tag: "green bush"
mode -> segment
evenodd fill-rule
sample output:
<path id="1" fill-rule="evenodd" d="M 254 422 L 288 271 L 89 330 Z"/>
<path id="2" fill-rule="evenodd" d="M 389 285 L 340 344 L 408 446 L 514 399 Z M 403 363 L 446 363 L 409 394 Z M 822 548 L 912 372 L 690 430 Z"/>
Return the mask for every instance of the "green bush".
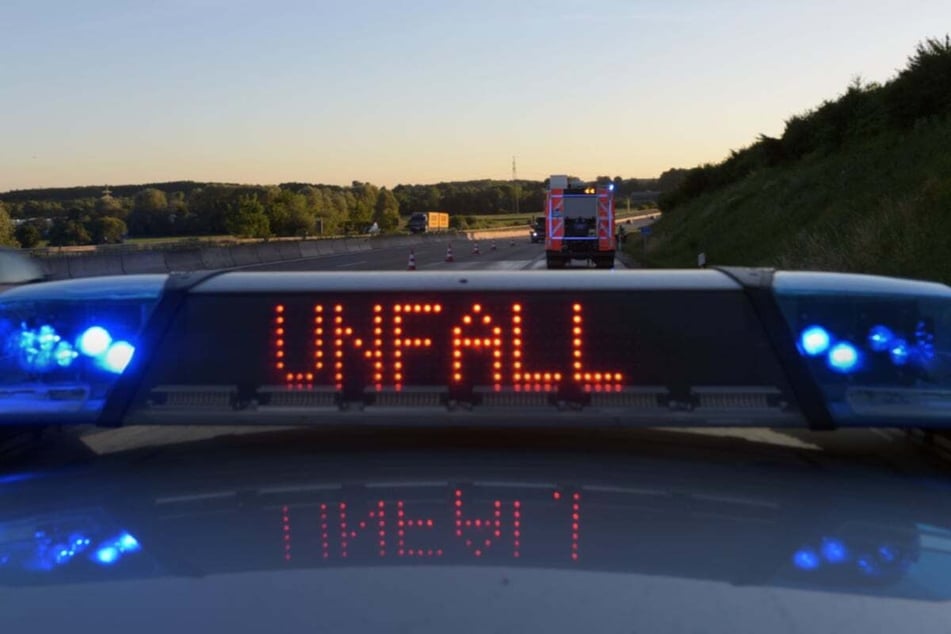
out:
<path id="1" fill-rule="evenodd" d="M 688 170 L 679 186 L 662 194 L 658 205 L 667 211 L 709 193 L 738 182 L 760 170 L 783 165 L 790 165 L 813 154 L 828 155 L 838 151 L 849 143 L 858 142 L 878 135 L 905 131 L 916 126 L 951 114 L 951 36 L 943 39 L 929 39 L 919 45 L 903 70 L 886 85 L 865 84 L 857 77 L 844 93 L 835 100 L 825 102 L 813 110 L 788 119 L 782 136 L 778 139 L 761 135 L 757 141 L 748 147 L 731 153 L 728 158 L 717 164 L 708 164 Z"/>
<path id="2" fill-rule="evenodd" d="M 626 248 L 634 259 L 647 266 L 695 266 L 697 252 L 704 251 L 711 265 L 771 266 L 786 268 L 852 271 L 951 281 L 951 252 L 945 245 L 951 230 L 951 130 L 951 116 L 919 124 L 912 132 L 890 132 L 851 142 L 835 153 L 811 155 L 795 163 L 761 170 L 737 182 L 703 194 L 668 211 L 655 224 L 645 252 L 640 241 L 629 241 Z"/>

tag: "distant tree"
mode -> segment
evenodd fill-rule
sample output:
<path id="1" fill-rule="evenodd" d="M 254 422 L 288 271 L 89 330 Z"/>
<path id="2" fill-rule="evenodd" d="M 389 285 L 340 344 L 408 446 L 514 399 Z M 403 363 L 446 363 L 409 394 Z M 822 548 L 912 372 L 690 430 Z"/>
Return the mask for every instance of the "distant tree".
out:
<path id="1" fill-rule="evenodd" d="M 104 216 L 94 219 L 88 224 L 89 232 L 91 239 L 94 244 L 112 244 L 121 242 L 127 233 L 127 228 L 126 223 L 117 218 L 108 216 Z"/>
<path id="2" fill-rule="evenodd" d="M 353 203 L 349 211 L 349 221 L 356 226 L 369 225 L 372 220 L 379 191 L 377 187 L 371 184 L 354 181 L 352 188 Z"/>
<path id="3" fill-rule="evenodd" d="M 660 191 L 665 192 L 673 191 L 681 186 L 685 180 L 688 170 L 674 168 L 676 169 L 669 169 L 661 174 L 658 185 Z"/>
<path id="4" fill-rule="evenodd" d="M 281 189 L 269 196 L 270 202 L 264 204 L 272 232 L 282 236 L 304 236 L 314 233 L 315 215 L 308 203 L 307 197 L 303 194 L 294 192 L 288 189 Z"/>
<path id="5" fill-rule="evenodd" d="M 14 224 L 4 204 L 0 202 L 0 244 L 10 246 L 17 246 L 18 243 L 14 236 Z"/>
<path id="6" fill-rule="evenodd" d="M 172 233 L 172 224 L 166 194 L 160 190 L 153 188 L 147 188 L 136 193 L 133 199 L 133 207 L 128 219 L 129 230 L 132 235 L 151 236 L 167 235 Z"/>
<path id="7" fill-rule="evenodd" d="M 930 38 L 917 45 L 914 55 L 908 58 L 907 65 L 892 82 L 885 86 L 885 96 L 890 117 L 896 125 L 904 127 L 914 124 L 918 119 L 951 113 L 951 92 L 948 88 L 951 83 L 951 38 L 947 35 L 943 38 Z"/>
<path id="8" fill-rule="evenodd" d="M 134 204 L 134 210 L 143 210 L 154 211 L 165 210 L 168 206 L 168 202 L 166 194 L 162 191 L 154 188 L 147 188 L 139 192 L 135 195 L 133 200 Z"/>
<path id="9" fill-rule="evenodd" d="M 241 237 L 264 238 L 270 237 L 271 233 L 269 220 L 264 208 L 255 195 L 244 195 L 237 202 L 232 204 L 225 215 L 225 227 L 230 234 Z"/>
<path id="10" fill-rule="evenodd" d="M 235 188 L 224 186 L 211 185 L 206 187 L 193 190 L 187 197 L 188 214 L 185 223 L 181 223 L 176 219 L 176 226 L 186 225 L 177 232 L 185 232 L 198 235 L 208 235 L 229 233 L 226 224 L 226 218 L 232 209 L 239 201 L 240 197 Z"/>
<path id="11" fill-rule="evenodd" d="M 410 211 L 435 211 L 441 209 L 442 198 L 440 190 L 436 187 L 430 187 L 426 193 L 426 196 L 424 205 L 424 209 L 415 209 Z"/>
<path id="12" fill-rule="evenodd" d="M 316 230 L 316 221 L 315 214 L 305 205 L 300 207 L 292 207 L 289 211 L 285 226 L 285 235 L 292 236 L 306 237 L 314 234 Z"/>
<path id="13" fill-rule="evenodd" d="M 54 221 L 49 231 L 49 244 L 52 246 L 77 246 L 91 244 L 92 239 L 82 222 L 73 219 L 59 218 Z"/>
<path id="14" fill-rule="evenodd" d="M 16 240 L 22 248 L 33 248 L 37 246 L 42 239 L 42 233 L 34 223 L 23 223 L 16 227 L 14 234 Z"/>
<path id="15" fill-rule="evenodd" d="M 122 204 L 120 200 L 111 196 L 103 196 L 96 201 L 95 210 L 99 215 L 116 217 L 117 218 L 124 218 L 127 214 L 127 210 L 123 208 Z"/>
<path id="16" fill-rule="evenodd" d="M 391 231 L 396 229 L 399 224 L 399 203 L 393 192 L 384 187 L 379 192 L 375 205 L 373 219 L 382 231 Z"/>

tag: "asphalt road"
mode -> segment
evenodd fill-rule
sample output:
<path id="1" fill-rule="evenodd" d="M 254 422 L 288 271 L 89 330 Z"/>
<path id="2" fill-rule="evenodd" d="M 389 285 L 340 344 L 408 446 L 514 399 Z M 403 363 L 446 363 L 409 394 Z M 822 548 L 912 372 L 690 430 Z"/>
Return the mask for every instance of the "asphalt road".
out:
<path id="1" fill-rule="evenodd" d="M 470 241 L 458 240 L 451 242 L 419 245 L 412 250 L 416 263 L 416 270 L 476 269 L 489 270 L 523 270 L 535 268 L 544 268 L 544 245 L 531 243 L 525 238 L 513 240 L 509 239 Z M 322 271 L 337 270 L 344 271 L 407 270 L 411 249 L 399 247 L 286 262 L 275 263 L 250 267 L 244 270 L 277 271 Z M 451 243 L 454 262 L 444 261 Z M 479 246 L 480 254 L 473 254 L 474 244 Z"/>
<path id="2" fill-rule="evenodd" d="M 530 243 L 527 228 L 524 237 L 492 239 L 484 239 L 476 241 L 458 240 L 419 245 L 413 250 L 416 270 L 545 270 L 544 245 Z M 399 247 L 292 261 L 249 266 L 243 270 L 274 271 L 347 271 L 408 270 L 410 249 Z M 630 239 L 639 239 L 638 229 L 653 223 L 655 219 L 643 218 L 621 223 Z M 451 244 L 454 262 L 446 262 L 447 251 Z M 619 258 L 615 263 L 615 268 L 626 268 Z M 575 262 L 573 268 L 584 268 L 583 263 Z M 479 254 L 473 252 L 476 244 L 479 248 Z"/>
<path id="3" fill-rule="evenodd" d="M 542 270 L 546 269 L 544 244 L 531 244 L 527 238 L 470 241 L 460 240 L 442 243 L 419 245 L 412 250 L 402 247 L 300 260 L 251 266 L 243 270 L 268 271 L 341 271 L 408 270 L 411 251 L 415 259 L 416 270 Z M 452 246 L 453 262 L 446 262 L 447 251 Z M 616 261 L 616 268 L 623 268 L 621 261 Z M 584 267 L 583 263 L 575 262 L 574 267 Z M 480 249 L 478 254 L 473 251 L 476 246 Z"/>

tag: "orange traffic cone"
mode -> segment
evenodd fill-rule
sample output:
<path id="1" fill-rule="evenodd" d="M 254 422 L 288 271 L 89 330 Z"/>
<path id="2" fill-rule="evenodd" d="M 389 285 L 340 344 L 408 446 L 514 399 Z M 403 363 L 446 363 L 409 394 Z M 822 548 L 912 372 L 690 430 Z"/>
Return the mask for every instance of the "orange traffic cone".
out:
<path id="1" fill-rule="evenodd" d="M 475 242 L 473 246 L 472 254 L 475 255 L 480 255 L 480 248 L 478 242 Z"/>
<path id="2" fill-rule="evenodd" d="M 445 260 L 447 262 L 454 262 L 454 259 L 451 242 L 447 248 L 447 250 Z"/>
<path id="3" fill-rule="evenodd" d="M 408 270 L 412 271 L 416 269 L 416 262 L 415 255 L 413 250 L 411 250 L 409 255 L 408 262 Z"/>

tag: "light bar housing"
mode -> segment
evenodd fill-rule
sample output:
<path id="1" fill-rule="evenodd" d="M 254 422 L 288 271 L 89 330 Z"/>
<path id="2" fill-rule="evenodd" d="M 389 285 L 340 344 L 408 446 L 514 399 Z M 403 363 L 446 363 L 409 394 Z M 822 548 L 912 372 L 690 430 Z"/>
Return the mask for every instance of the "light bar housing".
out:
<path id="1" fill-rule="evenodd" d="M 164 276 L 131 276 L 39 284 L 0 294 L 0 424 L 265 424 L 411 426 L 764 426 L 777 427 L 894 426 L 941 427 L 951 422 L 951 367 L 948 362 L 951 289 L 939 284 L 868 276 L 775 272 L 758 268 L 683 271 L 394 273 L 260 273 L 226 272 Z"/>

